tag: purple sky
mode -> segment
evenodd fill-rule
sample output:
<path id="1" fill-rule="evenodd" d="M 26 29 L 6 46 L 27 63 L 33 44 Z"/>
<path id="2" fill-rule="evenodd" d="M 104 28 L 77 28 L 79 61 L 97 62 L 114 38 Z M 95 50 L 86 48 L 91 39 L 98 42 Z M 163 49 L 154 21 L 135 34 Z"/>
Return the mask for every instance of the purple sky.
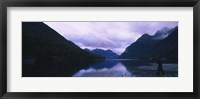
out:
<path id="1" fill-rule="evenodd" d="M 109 49 L 115 52 L 120 55 L 125 49 L 128 46 L 137 40 L 142 34 L 146 33 L 151 35 L 155 34 L 155 32 L 165 27 L 172 28 L 176 26 L 178 26 L 178 22 L 43 22 L 52 28 L 63 36 L 68 40 L 72 41 L 73 42 L 77 45 L 82 48 L 82 49 L 87 48 L 92 50 L 96 48 L 100 48 L 105 50 Z"/>

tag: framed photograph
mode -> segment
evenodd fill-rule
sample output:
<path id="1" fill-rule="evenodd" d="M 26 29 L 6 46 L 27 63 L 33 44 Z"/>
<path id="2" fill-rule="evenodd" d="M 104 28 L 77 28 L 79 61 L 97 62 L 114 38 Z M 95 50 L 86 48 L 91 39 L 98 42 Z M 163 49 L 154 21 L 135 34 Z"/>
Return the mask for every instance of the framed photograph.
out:
<path id="1" fill-rule="evenodd" d="M 153 99 L 158 99 L 162 98 L 167 99 L 183 99 L 199 98 L 199 66 L 198 60 L 199 48 L 199 21 L 200 5 L 199 0 L 170 0 L 166 1 L 150 0 L 100 0 L 93 1 L 91 0 L 47 0 L 43 1 L 39 0 L 30 1 L 22 0 L 7 0 L 0 3 L 0 15 L 1 24 L 0 28 L 1 32 L 0 39 L 0 72 L 0 85 L 1 87 L 0 96 L 7 99 L 16 98 L 24 99 L 31 98 L 53 98 L 57 99 L 70 98 L 108 98 L 112 97 L 116 98 Z"/>

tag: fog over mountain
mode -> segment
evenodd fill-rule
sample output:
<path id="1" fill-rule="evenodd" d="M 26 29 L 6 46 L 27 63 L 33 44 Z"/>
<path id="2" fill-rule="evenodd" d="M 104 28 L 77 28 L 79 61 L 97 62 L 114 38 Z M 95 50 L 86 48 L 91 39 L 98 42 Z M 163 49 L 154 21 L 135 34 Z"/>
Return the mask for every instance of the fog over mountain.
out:
<path id="1" fill-rule="evenodd" d="M 162 28 L 161 32 L 160 30 L 154 35 L 143 34 L 137 41 L 133 43 L 129 46 L 126 49 L 120 56 L 120 58 L 124 59 L 142 58 L 146 58 L 161 57 L 169 59 L 178 59 L 178 27 L 175 27 L 171 29 L 164 29 L 164 32 Z M 165 37 L 165 39 L 163 35 L 166 35 Z M 159 35 L 163 33 L 164 34 L 162 35 Z"/>
<path id="2" fill-rule="evenodd" d="M 178 75 L 178 22 L 22 22 L 22 77 L 71 77 L 75 76 L 102 77 L 159 77 L 161 76 L 166 77 L 177 77 Z M 162 60 L 163 66 L 165 73 L 160 74 L 161 69 L 156 67 L 162 67 L 162 64 L 157 60 L 161 58 L 166 60 Z M 167 67 L 172 69 L 170 71 L 166 70 Z"/>
<path id="3" fill-rule="evenodd" d="M 164 32 L 168 32 L 168 30 L 176 26 L 178 26 L 178 22 L 173 21 L 169 22 L 153 22 L 150 21 L 146 22 L 43 22 L 46 24 L 56 31 L 68 40 L 72 41 L 74 43 L 83 49 L 87 48 L 91 50 L 98 49 L 109 50 L 109 49 L 118 54 L 119 55 L 124 52 L 126 48 L 134 42 L 140 37 L 144 34 L 153 35 L 160 30 L 161 33 L 162 31 L 162 34 L 157 33 L 157 38 L 163 38 L 167 36 Z"/>

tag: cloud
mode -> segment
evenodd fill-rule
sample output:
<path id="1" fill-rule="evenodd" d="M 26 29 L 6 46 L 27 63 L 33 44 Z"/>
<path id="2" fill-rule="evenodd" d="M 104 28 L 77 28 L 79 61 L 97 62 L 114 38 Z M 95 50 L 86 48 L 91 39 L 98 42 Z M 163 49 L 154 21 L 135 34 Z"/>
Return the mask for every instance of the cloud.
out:
<path id="1" fill-rule="evenodd" d="M 117 54 L 121 54 L 125 49 L 128 46 L 138 39 L 142 34 L 147 33 L 151 35 L 152 35 L 157 31 L 165 27 L 172 28 L 178 25 L 178 22 L 43 22 L 52 28 L 59 33 L 68 40 L 72 41 L 80 47 L 84 49 L 85 48 L 93 49 L 97 48 L 108 49 L 115 51 Z"/>

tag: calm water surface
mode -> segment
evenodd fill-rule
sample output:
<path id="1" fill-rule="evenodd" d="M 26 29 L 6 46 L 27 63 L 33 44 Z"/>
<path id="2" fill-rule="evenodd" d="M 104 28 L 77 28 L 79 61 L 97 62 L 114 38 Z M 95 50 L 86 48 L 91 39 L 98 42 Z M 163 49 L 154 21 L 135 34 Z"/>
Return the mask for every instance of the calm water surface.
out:
<path id="1" fill-rule="evenodd" d="M 165 74 L 158 74 L 158 67 L 156 63 L 153 63 L 147 60 L 124 60 L 126 59 L 120 60 L 116 60 L 112 59 L 114 60 L 107 60 L 103 62 L 99 63 L 89 66 L 88 67 L 90 68 L 85 68 L 78 71 L 79 72 L 74 73 L 73 77 L 178 77 L 178 64 L 176 63 L 163 63 L 162 65 L 164 73 Z"/>

